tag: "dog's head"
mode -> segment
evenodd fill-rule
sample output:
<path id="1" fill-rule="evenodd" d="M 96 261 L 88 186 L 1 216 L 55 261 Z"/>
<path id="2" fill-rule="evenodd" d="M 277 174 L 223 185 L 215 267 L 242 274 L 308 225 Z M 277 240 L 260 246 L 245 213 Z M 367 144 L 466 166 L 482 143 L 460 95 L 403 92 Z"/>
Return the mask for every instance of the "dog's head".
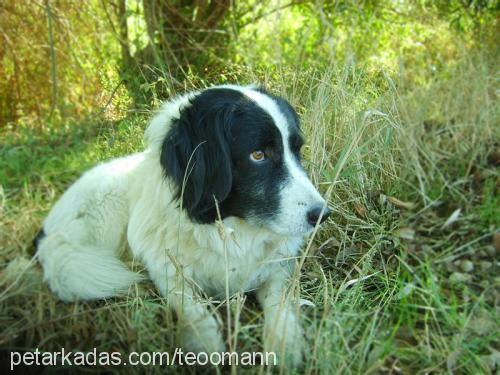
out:
<path id="1" fill-rule="evenodd" d="M 162 141 L 160 155 L 161 165 L 166 175 L 174 183 L 176 197 L 191 220 L 201 223 L 212 223 L 219 217 L 237 216 L 256 226 L 264 226 L 276 233 L 287 235 L 299 235 L 309 233 L 319 221 L 324 221 L 330 213 L 325 202 L 308 178 L 301 164 L 300 150 L 303 142 L 297 114 L 288 102 L 259 88 L 235 86 L 219 86 L 195 93 L 167 105 L 170 127 Z"/>

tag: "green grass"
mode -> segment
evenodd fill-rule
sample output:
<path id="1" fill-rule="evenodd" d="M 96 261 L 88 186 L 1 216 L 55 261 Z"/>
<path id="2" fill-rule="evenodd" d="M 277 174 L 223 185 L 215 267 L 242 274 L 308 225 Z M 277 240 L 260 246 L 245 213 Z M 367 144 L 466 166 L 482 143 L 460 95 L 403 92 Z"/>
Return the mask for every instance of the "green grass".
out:
<path id="1" fill-rule="evenodd" d="M 492 373 L 499 370 L 498 250 L 492 242 L 500 224 L 498 167 L 488 157 L 499 148 L 499 109 L 492 66 L 479 57 L 466 57 L 443 75 L 430 78 L 425 86 L 412 85 L 410 81 L 381 73 L 374 77 L 352 66 L 334 67 L 324 71 L 262 73 L 253 78 L 265 82 L 270 89 L 287 97 L 299 110 L 308 144 L 304 154 L 311 177 L 327 197 L 334 213 L 308 246 L 300 279 L 301 297 L 312 301 L 316 307 L 304 306 L 302 316 L 307 343 L 304 371 L 332 373 Z M 142 135 L 150 115 L 138 114 L 113 122 L 93 118 L 47 134 L 21 128 L 3 132 L 0 150 L 0 347 L 9 349 L 88 350 L 96 347 L 101 351 L 167 351 L 175 347 L 174 320 L 151 283 L 146 283 L 123 299 L 67 304 L 57 301 L 44 284 L 39 266 L 27 263 L 32 254 L 31 242 L 48 210 L 65 188 L 84 170 L 100 161 L 142 149 Z M 229 301 L 237 350 L 259 350 L 262 316 L 254 301 L 236 296 Z M 452 222 L 448 219 L 459 208 L 461 214 Z M 234 326 L 235 316 L 241 317 L 241 324 Z M 153 373 L 162 371 L 151 367 L 147 371 Z"/>

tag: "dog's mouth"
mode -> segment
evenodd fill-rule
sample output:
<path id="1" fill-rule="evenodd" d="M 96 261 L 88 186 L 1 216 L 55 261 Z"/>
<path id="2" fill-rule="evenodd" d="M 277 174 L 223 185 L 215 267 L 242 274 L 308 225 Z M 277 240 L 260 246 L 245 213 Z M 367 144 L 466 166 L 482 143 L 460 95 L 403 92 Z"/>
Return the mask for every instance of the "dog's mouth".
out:
<path id="1" fill-rule="evenodd" d="M 306 236 L 312 233 L 316 227 L 325 223 L 330 216 L 332 211 L 327 207 L 319 206 L 321 207 L 315 209 L 306 211 L 307 212 L 288 216 L 283 214 L 276 217 L 263 219 L 255 217 L 252 219 L 248 219 L 249 222 L 259 227 L 267 229 L 279 235 L 292 236 Z"/>

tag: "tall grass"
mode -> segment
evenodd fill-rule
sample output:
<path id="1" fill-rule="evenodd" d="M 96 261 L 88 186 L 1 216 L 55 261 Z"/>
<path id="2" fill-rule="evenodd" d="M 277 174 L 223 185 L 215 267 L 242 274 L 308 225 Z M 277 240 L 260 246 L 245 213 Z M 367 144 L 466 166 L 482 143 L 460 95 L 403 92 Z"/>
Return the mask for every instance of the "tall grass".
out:
<path id="1" fill-rule="evenodd" d="M 485 58 L 465 56 L 454 68 L 429 80 L 426 86 L 415 86 L 402 77 L 381 73 L 375 77 L 350 63 L 318 71 L 295 71 L 279 70 L 241 79 L 263 81 L 270 90 L 286 96 L 300 112 L 307 145 L 304 154 L 311 177 L 327 197 L 334 214 L 316 234 L 307 247 L 300 275 L 294 276 L 302 299 L 312 301 L 301 308 L 307 346 L 303 371 L 333 373 L 419 373 L 438 372 L 489 373 L 498 370 L 498 260 L 491 240 L 499 225 L 498 197 L 498 168 L 487 160 L 499 142 L 499 111 L 495 73 Z M 95 162 L 141 149 L 141 135 L 149 116 L 138 115 L 101 127 L 83 124 L 89 131 L 33 139 L 27 134 L 28 144 L 12 137 L 0 150 L 1 183 L 0 198 L 0 261 L 3 267 L 0 276 L 0 347 L 11 349 L 86 350 L 96 347 L 101 351 L 167 351 L 175 347 L 175 325 L 166 303 L 148 281 L 118 300 L 65 304 L 56 300 L 43 283 L 40 267 L 29 260 L 32 255 L 31 241 L 53 202 L 76 176 Z M 261 350 L 262 314 L 252 299 L 239 295 L 215 303 L 232 349 L 241 351 Z M 143 371 L 158 374 L 165 369 L 149 367 Z M 247 369 L 259 373 L 266 369 Z M 121 369 L 134 374 L 134 369 Z"/>

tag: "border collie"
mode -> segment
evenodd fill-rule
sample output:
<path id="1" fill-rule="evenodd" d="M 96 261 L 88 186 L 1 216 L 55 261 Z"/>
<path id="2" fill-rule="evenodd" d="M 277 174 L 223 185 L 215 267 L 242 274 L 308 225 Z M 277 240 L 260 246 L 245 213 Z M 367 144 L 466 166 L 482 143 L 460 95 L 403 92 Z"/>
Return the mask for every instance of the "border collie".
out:
<path id="1" fill-rule="evenodd" d="M 302 331 L 299 323 L 297 303 L 286 288 L 305 237 L 330 214 L 325 201 L 310 181 L 301 165 L 300 152 L 303 142 L 297 114 L 288 102 L 256 86 L 223 85 L 185 94 L 165 104 L 145 131 L 146 147 L 145 151 L 101 164 L 88 171 L 65 192 L 50 212 L 37 239 L 37 256 L 44 269 L 44 277 L 53 292 L 63 301 L 98 299 L 120 295 L 142 277 L 130 270 L 119 259 L 120 252 L 127 244 L 135 258 L 142 261 L 151 279 L 176 313 L 182 326 L 182 344 L 187 350 L 210 353 L 224 350 L 225 345 L 215 317 L 201 300 L 200 295 L 223 297 L 239 292 L 254 291 L 264 311 L 264 349 L 274 351 L 289 364 L 299 365 L 302 358 Z"/>

